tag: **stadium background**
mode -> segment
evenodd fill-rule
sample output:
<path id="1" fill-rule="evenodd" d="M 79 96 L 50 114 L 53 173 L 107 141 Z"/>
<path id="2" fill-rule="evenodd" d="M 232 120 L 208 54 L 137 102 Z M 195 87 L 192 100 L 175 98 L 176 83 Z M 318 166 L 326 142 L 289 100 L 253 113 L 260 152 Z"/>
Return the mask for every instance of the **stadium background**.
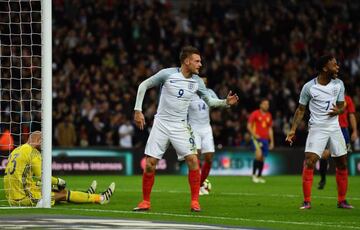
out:
<path id="1" fill-rule="evenodd" d="M 118 128 L 132 119 L 137 87 L 139 83 L 162 68 L 179 65 L 178 55 L 182 46 L 190 44 L 199 48 L 203 56 L 204 65 L 201 75 L 209 77 L 209 87 L 215 90 L 219 96 L 224 98 L 229 89 L 234 91 L 240 96 L 240 104 L 229 112 L 214 110 L 211 115 L 215 141 L 218 146 L 248 146 L 249 138 L 246 132 L 246 123 L 249 113 L 258 106 L 260 97 L 266 97 L 270 99 L 274 123 L 276 146 L 284 146 L 285 133 L 289 126 L 289 122 L 296 108 L 300 91 L 303 84 L 315 75 L 313 68 L 314 60 L 325 52 L 330 52 L 337 57 L 341 67 L 341 78 L 346 84 L 347 93 L 352 96 L 359 112 L 360 98 L 360 85 L 356 84 L 360 75 L 359 2 L 355 1 L 147 1 L 110 1 L 54 1 L 53 29 L 54 51 L 53 101 L 54 145 L 60 145 L 65 142 L 56 132 L 62 124 L 68 122 L 74 126 L 77 141 L 65 144 L 77 146 L 119 146 Z M 158 96 L 156 88 L 147 94 L 144 110 L 149 128 L 156 110 Z M 143 133 L 136 130 L 133 136 L 133 147 L 144 147 L 148 130 Z M 299 128 L 296 145 L 302 147 L 306 134 L 306 119 Z"/>
<path id="2" fill-rule="evenodd" d="M 53 105 L 54 145 L 61 147 L 131 147 L 130 151 L 134 156 L 134 170 L 139 173 L 137 161 L 142 154 L 157 105 L 158 89 L 153 89 L 148 92 L 143 107 L 149 129 L 142 132 L 136 128 L 132 122 L 134 101 L 138 84 L 162 68 L 178 65 L 178 54 L 182 46 L 192 44 L 201 50 L 204 66 L 200 75 L 209 77 L 209 87 L 215 90 L 220 97 L 224 98 L 229 90 L 235 91 L 240 97 L 240 104 L 230 110 L 212 110 L 211 117 L 215 143 L 220 151 L 224 147 L 241 147 L 236 152 L 249 151 L 250 137 L 246 130 L 246 121 L 251 111 L 258 107 L 260 98 L 269 98 L 274 121 L 275 147 L 285 147 L 284 139 L 296 107 L 302 85 L 316 74 L 313 67 L 317 57 L 327 52 L 335 55 L 341 67 L 340 78 L 346 83 L 346 91 L 353 98 L 358 112 L 360 103 L 360 85 L 356 84 L 360 76 L 359 7 L 360 3 L 355 1 L 156 1 L 54 1 L 53 10 L 53 40 L 54 44 L 53 69 Z M 285 163 L 290 168 L 279 172 L 300 173 L 302 153 L 307 131 L 306 118 L 298 129 L 295 145 L 298 149 L 295 154 L 287 154 L 286 149 L 281 151 L 287 162 L 297 162 L 294 168 L 291 163 Z M 121 146 L 119 132 L 120 128 L 129 129 L 134 129 L 131 135 L 131 145 Z M 221 163 L 229 159 L 217 159 Z M 359 143 L 354 147 L 359 150 Z M 176 167 L 176 162 L 170 161 Z"/>
<path id="3" fill-rule="evenodd" d="M 218 153 L 216 160 L 219 170 L 236 168 L 230 174 L 248 174 L 250 170 L 250 136 L 246 129 L 246 123 L 250 112 L 258 107 L 260 99 L 265 97 L 270 100 L 270 108 L 274 121 L 275 151 L 270 155 L 268 166 L 277 168 L 265 169 L 265 174 L 301 173 L 302 152 L 307 132 L 306 117 L 299 126 L 294 148 L 288 148 L 284 140 L 296 107 L 302 85 L 315 76 L 314 63 L 317 57 L 327 52 L 336 56 L 341 68 L 340 78 L 345 82 L 347 94 L 352 97 L 358 112 L 360 108 L 360 86 L 357 82 L 360 76 L 360 31 L 359 16 L 360 3 L 356 1 L 234 1 L 171 1 L 167 0 L 153 1 L 115 1 L 111 0 L 95 1 L 74 1 L 54 0 L 53 5 L 53 145 L 58 153 L 54 153 L 54 162 L 77 164 L 80 172 L 86 172 L 93 157 L 97 157 L 99 164 L 104 163 L 103 169 L 119 168 L 124 174 L 141 173 L 140 161 L 157 106 L 158 89 L 148 90 L 143 106 L 148 128 L 141 132 L 132 122 L 136 93 L 139 83 L 162 68 L 179 65 L 178 56 L 181 46 L 190 45 L 198 47 L 202 53 L 203 63 L 201 75 L 209 78 L 209 86 L 223 99 L 230 89 L 240 96 L 239 106 L 226 110 L 215 109 L 211 111 L 211 121 Z M 177 173 L 183 171 L 170 149 L 162 163 L 165 173 Z M 25 134 L 28 130 L 39 129 L 39 114 L 35 114 L 33 122 L 23 121 L 22 127 L 12 124 L 12 133 L 18 133 L 20 128 Z M 351 174 L 360 173 L 360 154 L 354 153 L 350 159 Z M 66 173 L 62 166 L 54 164 L 53 168 L 61 173 Z M 356 151 L 360 151 L 360 140 L 353 146 Z M 111 166 L 114 156 L 121 165 Z M 14 135 L 16 145 L 20 143 L 20 135 Z M 85 152 L 102 149 L 92 156 Z M 6 163 L 6 159 L 2 159 L 2 168 Z M 109 155 L 110 150 L 116 151 Z"/>

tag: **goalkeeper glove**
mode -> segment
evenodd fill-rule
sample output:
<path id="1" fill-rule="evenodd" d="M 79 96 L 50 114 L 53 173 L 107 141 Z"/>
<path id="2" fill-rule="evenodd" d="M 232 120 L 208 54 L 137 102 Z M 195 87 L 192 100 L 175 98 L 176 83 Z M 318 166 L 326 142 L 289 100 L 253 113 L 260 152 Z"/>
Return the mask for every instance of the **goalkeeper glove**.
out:
<path id="1" fill-rule="evenodd" d="M 65 180 L 61 179 L 62 178 L 57 178 L 58 182 L 57 181 L 58 190 L 61 190 L 65 189 L 66 185 L 66 184 Z"/>

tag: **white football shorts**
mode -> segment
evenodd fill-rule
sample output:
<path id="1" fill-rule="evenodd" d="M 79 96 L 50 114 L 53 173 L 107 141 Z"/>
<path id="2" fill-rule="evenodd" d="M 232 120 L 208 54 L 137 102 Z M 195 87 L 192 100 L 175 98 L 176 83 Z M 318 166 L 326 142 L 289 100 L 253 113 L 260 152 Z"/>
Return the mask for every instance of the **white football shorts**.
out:
<path id="1" fill-rule="evenodd" d="M 196 126 L 192 126 L 192 129 L 194 133 L 196 146 L 199 151 L 201 148 L 201 153 L 214 153 L 215 151 L 213 134 L 212 129 L 210 125 L 208 125 L 200 127 Z"/>
<path id="2" fill-rule="evenodd" d="M 332 157 L 339 157 L 347 154 L 347 150 L 345 140 L 341 130 L 340 126 L 336 126 L 314 125 L 309 125 L 309 131 L 306 142 L 305 152 L 309 152 L 316 153 L 320 157 L 321 157 L 325 149 L 329 149 Z"/>
<path id="3" fill-rule="evenodd" d="M 156 118 L 155 118 L 145 149 L 145 154 L 158 159 L 162 159 L 163 156 L 170 144 L 170 142 L 176 151 L 179 160 L 184 160 L 185 156 L 193 154 L 197 154 L 196 149 L 195 139 L 190 125 L 188 125 L 187 121 L 179 121 L 181 122 L 173 121 L 166 121 Z"/>

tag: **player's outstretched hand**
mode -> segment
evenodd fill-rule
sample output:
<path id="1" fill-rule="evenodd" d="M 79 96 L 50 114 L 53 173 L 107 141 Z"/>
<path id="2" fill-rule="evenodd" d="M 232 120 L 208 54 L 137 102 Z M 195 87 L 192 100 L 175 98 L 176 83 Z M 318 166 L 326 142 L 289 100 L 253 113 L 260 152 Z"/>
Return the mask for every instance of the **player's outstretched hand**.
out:
<path id="1" fill-rule="evenodd" d="M 238 98 L 237 94 L 233 94 L 231 90 L 227 96 L 226 101 L 226 103 L 229 105 L 234 105 L 238 103 L 239 97 Z"/>
<path id="2" fill-rule="evenodd" d="M 328 112 L 328 115 L 331 117 L 341 114 L 341 110 L 336 106 L 338 105 L 333 104 L 333 106 L 330 110 L 332 111 Z"/>
<path id="3" fill-rule="evenodd" d="M 290 130 L 288 133 L 286 139 L 284 140 L 290 144 L 291 147 L 295 139 L 295 131 Z"/>
<path id="4" fill-rule="evenodd" d="M 134 121 L 136 126 L 141 130 L 143 130 L 145 125 L 145 119 L 143 113 L 140 111 L 135 111 L 134 116 Z"/>

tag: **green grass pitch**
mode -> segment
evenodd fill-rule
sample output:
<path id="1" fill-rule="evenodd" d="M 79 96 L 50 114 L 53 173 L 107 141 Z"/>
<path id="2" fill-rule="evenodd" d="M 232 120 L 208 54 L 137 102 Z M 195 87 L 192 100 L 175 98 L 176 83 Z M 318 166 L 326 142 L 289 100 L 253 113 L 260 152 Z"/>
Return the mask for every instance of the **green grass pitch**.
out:
<path id="1" fill-rule="evenodd" d="M 116 181 L 116 190 L 109 204 L 103 206 L 95 204 L 58 204 L 51 209 L 0 209 L 0 216 L 11 215 L 45 214 L 87 216 L 162 221 L 195 223 L 275 229 L 360 229 L 360 176 L 349 177 L 348 201 L 356 208 L 352 210 L 344 210 L 336 208 L 337 196 L 335 180 L 334 176 L 328 176 L 325 190 L 317 190 L 316 186 L 319 178 L 317 175 L 314 179 L 311 210 L 298 210 L 302 201 L 301 176 L 268 176 L 266 184 L 252 184 L 250 177 L 214 176 L 209 177 L 213 188 L 210 195 L 200 197 L 200 202 L 203 210 L 199 213 L 190 213 L 190 202 L 189 187 L 186 176 L 156 176 L 152 194 L 152 210 L 145 213 L 133 212 L 131 211 L 141 199 L 141 176 L 63 176 L 67 183 L 68 188 L 75 190 L 86 190 L 94 178 L 98 181 L 98 192 L 104 190 L 112 181 Z M 3 189 L 0 193 L 1 206 L 5 206 Z M 0 188 L 3 188 L 1 177 Z"/>

